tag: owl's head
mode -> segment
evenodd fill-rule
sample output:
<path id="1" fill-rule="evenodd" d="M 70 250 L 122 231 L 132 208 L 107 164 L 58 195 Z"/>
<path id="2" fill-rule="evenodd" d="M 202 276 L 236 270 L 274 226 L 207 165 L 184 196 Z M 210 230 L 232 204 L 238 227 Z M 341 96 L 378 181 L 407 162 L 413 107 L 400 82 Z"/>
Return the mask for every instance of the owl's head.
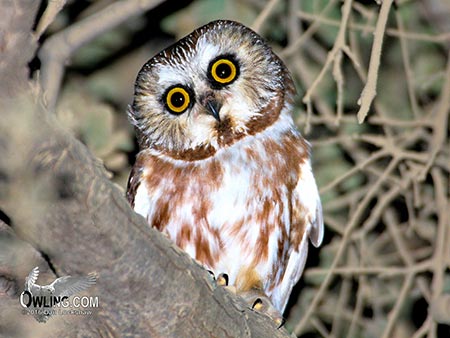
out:
<path id="1" fill-rule="evenodd" d="M 283 109 L 291 102 L 294 91 L 292 80 L 285 66 L 260 36 L 250 29 L 236 22 L 218 20 L 197 29 L 187 36 L 150 59 L 141 69 L 136 80 L 134 100 L 129 112 L 130 119 L 136 128 L 141 148 L 149 147 L 159 149 L 177 158 L 200 159 L 217 150 L 231 145 L 241 138 L 260 132 L 275 122 Z"/>

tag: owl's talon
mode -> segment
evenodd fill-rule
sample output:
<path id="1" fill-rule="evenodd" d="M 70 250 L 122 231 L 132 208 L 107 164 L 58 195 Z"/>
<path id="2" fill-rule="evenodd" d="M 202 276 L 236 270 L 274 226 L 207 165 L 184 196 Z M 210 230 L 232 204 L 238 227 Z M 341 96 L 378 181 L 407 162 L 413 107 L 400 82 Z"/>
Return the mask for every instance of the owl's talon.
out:
<path id="1" fill-rule="evenodd" d="M 279 317 L 279 318 L 274 319 L 275 323 L 277 326 L 277 328 L 281 328 L 285 323 L 286 321 L 283 317 Z"/>
<path id="2" fill-rule="evenodd" d="M 254 302 L 252 306 L 252 309 L 258 311 L 260 311 L 263 307 L 263 303 L 261 299 L 262 298 L 257 298 Z"/>
<path id="3" fill-rule="evenodd" d="M 229 278 L 227 274 L 226 273 L 222 273 L 218 275 L 217 280 L 217 285 L 222 286 L 228 286 Z"/>
<path id="4" fill-rule="evenodd" d="M 284 319 L 281 314 L 272 304 L 269 298 L 260 290 L 252 289 L 253 290 L 245 291 L 238 294 L 243 297 L 246 302 L 251 305 L 251 309 L 258 312 L 266 315 L 274 321 L 278 328 L 284 324 Z"/>

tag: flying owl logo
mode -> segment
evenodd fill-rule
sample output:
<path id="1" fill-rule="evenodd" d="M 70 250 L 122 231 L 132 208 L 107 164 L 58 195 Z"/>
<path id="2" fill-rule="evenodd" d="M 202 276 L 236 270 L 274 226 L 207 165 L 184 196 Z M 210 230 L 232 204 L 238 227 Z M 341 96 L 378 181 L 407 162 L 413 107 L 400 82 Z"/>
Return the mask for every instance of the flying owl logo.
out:
<path id="1" fill-rule="evenodd" d="M 310 162 L 310 146 L 297 129 L 291 116 L 295 88 L 288 69 L 258 34 L 237 22 L 218 20 L 201 27 L 150 59 L 141 69 L 136 79 L 134 100 L 129 110 L 129 118 L 136 131 L 140 148 L 128 182 L 127 197 L 134 210 L 145 218 L 151 226 L 166 234 L 182 249 L 217 276 L 226 276 L 227 281 L 254 309 L 261 309 L 276 318 L 281 317 L 293 287 L 301 276 L 308 253 L 308 238 L 316 248 L 322 243 L 323 225 L 321 204 Z"/>

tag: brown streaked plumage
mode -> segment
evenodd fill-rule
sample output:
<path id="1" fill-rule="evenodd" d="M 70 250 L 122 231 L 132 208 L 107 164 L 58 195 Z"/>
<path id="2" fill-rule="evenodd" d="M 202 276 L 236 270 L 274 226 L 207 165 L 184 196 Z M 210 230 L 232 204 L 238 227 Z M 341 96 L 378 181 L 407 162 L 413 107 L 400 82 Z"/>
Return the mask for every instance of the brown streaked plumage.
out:
<path id="1" fill-rule="evenodd" d="M 315 246 L 320 245 L 323 235 L 322 211 L 316 184 L 311 170 L 309 145 L 297 130 L 291 117 L 294 88 L 292 80 L 286 67 L 259 35 L 239 23 L 221 20 L 205 25 L 150 59 L 142 68 L 136 80 L 134 101 L 129 110 L 130 119 L 136 130 L 141 149 L 129 178 L 127 197 L 135 211 L 144 216 L 150 225 L 165 233 L 181 248 L 216 275 L 225 273 L 240 295 L 259 310 L 264 303 L 266 313 L 274 317 L 283 312 L 293 287 L 300 277 L 306 260 L 309 238 Z"/>

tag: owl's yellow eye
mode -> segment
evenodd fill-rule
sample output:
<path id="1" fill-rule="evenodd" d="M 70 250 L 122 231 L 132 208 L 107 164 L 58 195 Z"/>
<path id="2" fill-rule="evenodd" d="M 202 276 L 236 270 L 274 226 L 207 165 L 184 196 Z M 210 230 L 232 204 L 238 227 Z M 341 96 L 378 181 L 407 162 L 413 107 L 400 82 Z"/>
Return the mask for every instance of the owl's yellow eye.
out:
<path id="1" fill-rule="evenodd" d="M 191 102 L 191 97 L 187 90 L 180 86 L 175 86 L 168 90 L 165 96 L 165 103 L 170 112 L 176 114 L 180 114 L 184 112 L 189 106 Z"/>
<path id="2" fill-rule="evenodd" d="M 209 68 L 209 76 L 212 81 L 216 84 L 221 85 L 226 85 L 231 83 L 237 78 L 239 70 L 237 64 L 233 58 L 222 56 L 217 59 L 212 61 Z"/>

